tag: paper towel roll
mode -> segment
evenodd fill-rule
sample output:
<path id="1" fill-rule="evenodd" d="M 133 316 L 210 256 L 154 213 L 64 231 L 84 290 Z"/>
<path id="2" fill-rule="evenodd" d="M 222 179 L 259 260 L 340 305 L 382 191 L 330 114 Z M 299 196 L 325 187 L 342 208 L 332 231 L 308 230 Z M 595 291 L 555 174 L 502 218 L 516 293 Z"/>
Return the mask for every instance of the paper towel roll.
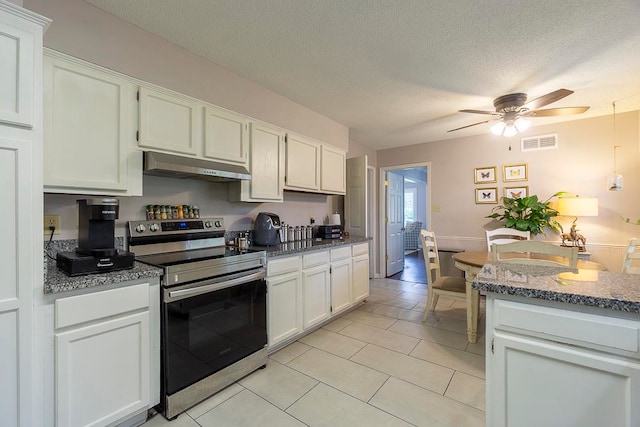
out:
<path id="1" fill-rule="evenodd" d="M 336 213 L 331 215 L 331 225 L 339 225 L 341 224 L 341 220 L 340 216 L 341 215 Z"/>

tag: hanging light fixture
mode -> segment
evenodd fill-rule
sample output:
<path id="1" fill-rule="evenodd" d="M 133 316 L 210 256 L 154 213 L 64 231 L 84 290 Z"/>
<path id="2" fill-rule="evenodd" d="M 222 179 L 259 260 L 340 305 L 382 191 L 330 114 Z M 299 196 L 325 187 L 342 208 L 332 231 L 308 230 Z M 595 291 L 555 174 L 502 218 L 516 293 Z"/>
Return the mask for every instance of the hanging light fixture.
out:
<path id="1" fill-rule="evenodd" d="M 504 117 L 499 121 L 490 127 L 490 131 L 495 135 L 500 136 L 511 137 L 528 129 L 531 123 L 529 120 L 519 117 L 516 111 L 510 111 L 505 113 Z"/>
<path id="2" fill-rule="evenodd" d="M 614 161 L 613 168 L 613 172 L 607 179 L 608 189 L 611 191 L 618 191 L 622 190 L 623 186 L 623 176 L 617 172 L 617 156 L 616 150 L 621 147 L 615 144 L 616 142 L 616 117 L 615 102 L 612 103 L 613 113 L 613 152 L 614 150 L 613 157 Z"/>

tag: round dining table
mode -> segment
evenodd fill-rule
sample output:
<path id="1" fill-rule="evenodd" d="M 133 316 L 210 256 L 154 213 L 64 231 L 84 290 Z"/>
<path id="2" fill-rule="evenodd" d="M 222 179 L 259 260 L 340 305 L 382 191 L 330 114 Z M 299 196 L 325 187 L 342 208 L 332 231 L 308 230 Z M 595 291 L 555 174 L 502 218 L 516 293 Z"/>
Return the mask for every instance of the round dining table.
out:
<path id="1" fill-rule="evenodd" d="M 479 271 L 485 264 L 493 261 L 493 254 L 489 251 L 472 251 L 468 252 L 458 252 L 452 255 L 456 267 L 464 272 L 466 284 L 467 304 L 467 333 L 469 342 L 474 344 L 477 340 L 477 323 L 479 307 L 479 291 L 471 287 L 472 283 Z M 579 259 L 577 265 L 578 269 L 593 270 L 607 270 L 604 266 L 596 262 Z M 533 257 L 538 258 L 561 262 L 562 258 L 558 257 L 543 255 L 533 255 Z M 501 257 L 508 258 L 510 254 L 501 254 Z M 513 254 L 514 257 L 522 257 L 522 254 Z"/>

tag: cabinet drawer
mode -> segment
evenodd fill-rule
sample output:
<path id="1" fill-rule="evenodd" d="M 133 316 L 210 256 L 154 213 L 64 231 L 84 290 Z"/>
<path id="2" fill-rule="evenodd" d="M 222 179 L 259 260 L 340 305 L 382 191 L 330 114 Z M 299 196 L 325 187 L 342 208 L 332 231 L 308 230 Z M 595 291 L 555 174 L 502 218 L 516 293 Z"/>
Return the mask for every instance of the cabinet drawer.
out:
<path id="1" fill-rule="evenodd" d="M 149 307 L 149 283 L 144 283 L 106 291 L 100 291 L 88 294 L 59 299 L 55 301 L 55 328 L 57 329 L 121 314 L 140 309 Z"/>
<path id="2" fill-rule="evenodd" d="M 271 277 L 276 275 L 299 271 L 301 267 L 301 256 L 295 256 L 291 257 L 287 257 L 274 259 L 267 262 L 267 276 Z"/>
<path id="3" fill-rule="evenodd" d="M 303 269 L 309 268 L 311 267 L 329 263 L 329 251 L 320 251 L 314 252 L 309 254 L 303 255 Z"/>
<path id="4" fill-rule="evenodd" d="M 351 258 L 351 247 L 347 246 L 339 248 L 333 249 L 332 248 L 330 257 L 332 262 L 335 261 L 344 259 Z"/>
<path id="5" fill-rule="evenodd" d="M 356 244 L 352 246 L 352 256 L 354 256 L 354 257 L 359 255 L 368 254 L 368 243 L 362 243 L 360 244 Z"/>
<path id="6" fill-rule="evenodd" d="M 494 321 L 496 329 L 513 331 L 561 342 L 618 353 L 640 353 L 640 322 L 584 313 L 506 301 L 496 300 L 494 307 Z"/>

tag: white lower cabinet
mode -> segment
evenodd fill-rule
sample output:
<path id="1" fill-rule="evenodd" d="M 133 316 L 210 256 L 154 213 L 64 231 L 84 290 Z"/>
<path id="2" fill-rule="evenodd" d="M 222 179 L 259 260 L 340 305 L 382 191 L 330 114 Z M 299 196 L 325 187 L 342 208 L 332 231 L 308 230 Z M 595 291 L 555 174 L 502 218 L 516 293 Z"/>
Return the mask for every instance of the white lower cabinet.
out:
<path id="1" fill-rule="evenodd" d="M 331 250 L 331 265 L 330 269 L 331 291 L 331 314 L 334 315 L 339 313 L 350 307 L 352 302 L 351 294 L 352 272 L 351 247 L 345 246 Z"/>
<path id="2" fill-rule="evenodd" d="M 331 315 L 330 276 L 329 251 L 319 251 L 303 255 L 302 285 L 303 289 L 303 324 L 304 330 L 328 319 Z"/>
<path id="3" fill-rule="evenodd" d="M 292 256 L 268 261 L 268 270 L 267 283 L 268 291 L 267 295 L 268 301 L 268 345 L 272 347 L 302 332 L 302 279 L 300 270 L 301 266 L 301 256 Z"/>
<path id="4" fill-rule="evenodd" d="M 369 295 L 369 266 L 368 243 L 362 243 L 360 244 L 353 245 L 352 250 L 352 290 L 351 288 L 352 303 L 354 303 L 365 300 Z"/>
<path id="5" fill-rule="evenodd" d="M 54 309 L 55 331 L 55 412 L 56 426 L 62 427 L 83 426 L 105 426 L 124 421 L 132 415 L 148 409 L 155 400 L 151 396 L 151 390 L 158 382 L 150 377 L 159 375 L 157 364 L 158 353 L 156 332 L 150 326 L 159 327 L 157 320 L 158 311 L 150 306 L 150 296 L 158 293 L 151 291 L 149 282 L 105 291 L 99 291 L 56 300 Z"/>
<path id="6" fill-rule="evenodd" d="M 339 314 L 352 307 L 354 303 L 365 299 L 369 295 L 368 256 L 368 243 L 352 245 L 345 245 L 329 250 L 316 250 L 299 255 L 270 258 L 267 263 L 268 307 L 268 339 L 270 347 L 292 340 L 306 331 L 327 321 L 333 316 Z"/>
<path id="7" fill-rule="evenodd" d="M 640 425 L 640 407 L 636 404 L 640 399 L 640 321 L 612 318 L 605 309 L 600 315 L 500 300 L 489 294 L 487 309 L 487 424 L 495 427 L 574 426 L 588 427 L 605 426 L 631 427 Z"/>

